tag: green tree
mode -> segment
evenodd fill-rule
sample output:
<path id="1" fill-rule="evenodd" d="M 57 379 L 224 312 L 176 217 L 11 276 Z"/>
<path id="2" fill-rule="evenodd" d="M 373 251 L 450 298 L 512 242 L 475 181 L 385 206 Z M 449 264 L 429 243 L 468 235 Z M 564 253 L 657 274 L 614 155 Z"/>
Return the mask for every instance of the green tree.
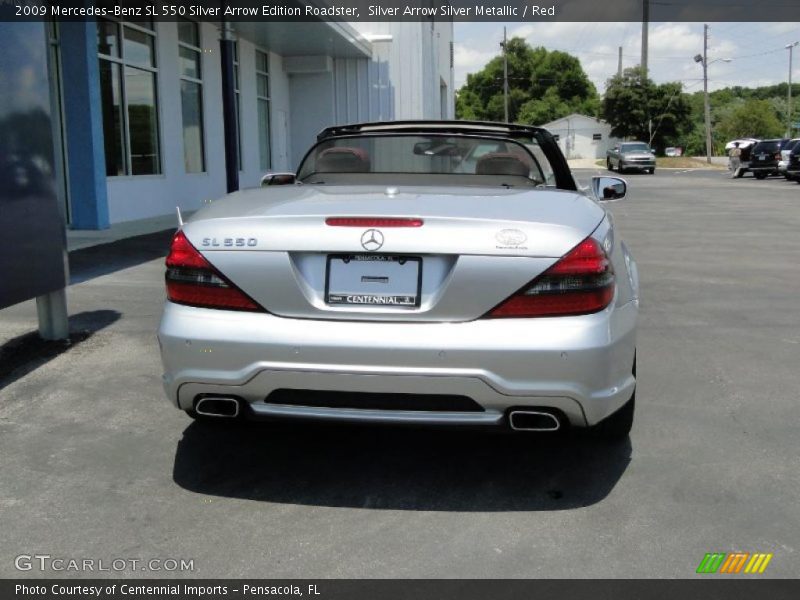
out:
<path id="1" fill-rule="evenodd" d="M 467 120 L 481 120 L 485 118 L 483 105 L 477 93 L 468 89 L 463 89 L 458 92 L 456 99 L 456 113 L 460 119 Z"/>
<path id="2" fill-rule="evenodd" d="M 623 138 L 631 138 L 647 142 L 660 149 L 677 143 L 683 135 L 691 131 L 692 127 L 691 119 L 692 107 L 688 99 L 682 90 L 682 84 L 674 82 L 657 85 L 644 75 L 640 67 L 625 69 L 622 76 L 617 75 L 608 80 L 602 107 L 603 118 L 612 126 L 612 135 Z"/>
<path id="3" fill-rule="evenodd" d="M 728 140 L 745 137 L 766 138 L 783 136 L 785 126 L 778 119 L 774 106 L 769 100 L 759 99 L 749 99 L 726 114 L 721 120 L 717 129 L 718 135 L 724 139 Z"/>
<path id="4" fill-rule="evenodd" d="M 529 100 L 522 105 L 518 114 L 518 121 L 523 123 L 538 124 L 543 124 L 567 115 L 571 112 L 570 107 L 565 101 L 560 98 L 555 88 L 549 88 L 540 99 L 533 99 Z"/>
<path id="5" fill-rule="evenodd" d="M 509 121 L 538 125 L 577 111 L 595 117 L 600 105 L 596 89 L 583 70 L 578 58 L 560 51 L 549 51 L 542 47 L 533 48 L 521 38 L 512 38 L 507 44 L 509 91 Z M 468 75 L 466 84 L 459 90 L 456 105 L 456 116 L 460 119 L 482 119 L 502 121 L 504 117 L 503 73 L 503 56 L 496 56 L 482 69 L 476 73 Z"/>

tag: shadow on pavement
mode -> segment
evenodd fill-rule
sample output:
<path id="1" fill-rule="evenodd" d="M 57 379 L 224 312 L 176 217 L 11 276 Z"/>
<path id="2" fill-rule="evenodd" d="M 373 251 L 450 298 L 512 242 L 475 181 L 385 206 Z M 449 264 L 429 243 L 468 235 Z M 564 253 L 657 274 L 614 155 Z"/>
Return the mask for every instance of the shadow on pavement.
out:
<path id="1" fill-rule="evenodd" d="M 582 433 L 554 437 L 497 434 L 477 431 L 279 423 L 251 423 L 236 425 L 193 423 L 186 429 L 177 447 L 173 473 L 174 482 L 190 491 L 211 495 L 288 504 L 377 509 L 439 511 L 527 511 L 572 509 L 596 504 L 608 495 L 629 465 L 632 448 L 629 439 L 611 444 Z"/>
<path id="2" fill-rule="evenodd" d="M 30 332 L 12 339 L 0 345 L 0 390 L 47 363 L 58 356 L 90 338 L 97 332 L 107 327 L 118 320 L 122 314 L 114 310 L 99 310 L 79 313 L 69 317 L 70 340 L 47 341 L 40 338 L 37 331 Z"/>
<path id="3" fill-rule="evenodd" d="M 76 284 L 150 261 L 167 255 L 175 229 L 171 228 L 163 231 L 127 238 L 112 242 L 75 250 L 69 253 L 70 279 L 70 284 Z"/>

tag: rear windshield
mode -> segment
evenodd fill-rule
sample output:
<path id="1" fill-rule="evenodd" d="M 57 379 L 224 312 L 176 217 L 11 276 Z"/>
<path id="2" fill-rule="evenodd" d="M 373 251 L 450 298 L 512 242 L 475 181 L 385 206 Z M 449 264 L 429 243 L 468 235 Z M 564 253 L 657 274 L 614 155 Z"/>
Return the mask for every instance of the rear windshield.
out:
<path id="1" fill-rule="evenodd" d="M 781 140 L 773 140 L 771 141 L 764 141 L 760 142 L 754 146 L 753 151 L 754 154 L 765 153 L 776 153 L 780 150 L 781 144 Z"/>
<path id="2" fill-rule="evenodd" d="M 438 180 L 444 178 L 447 183 L 463 185 L 554 185 L 554 172 L 537 141 L 533 138 L 517 141 L 471 136 L 421 135 L 390 134 L 346 136 L 325 140 L 316 145 L 306 157 L 298 170 L 298 180 L 308 183 L 339 183 L 353 181 L 376 181 L 391 173 L 393 181 L 419 180 L 419 176 L 432 176 Z"/>
<path id="3" fill-rule="evenodd" d="M 650 152 L 650 149 L 648 145 L 644 143 L 625 143 L 627 144 L 622 144 L 621 148 L 623 152 Z"/>

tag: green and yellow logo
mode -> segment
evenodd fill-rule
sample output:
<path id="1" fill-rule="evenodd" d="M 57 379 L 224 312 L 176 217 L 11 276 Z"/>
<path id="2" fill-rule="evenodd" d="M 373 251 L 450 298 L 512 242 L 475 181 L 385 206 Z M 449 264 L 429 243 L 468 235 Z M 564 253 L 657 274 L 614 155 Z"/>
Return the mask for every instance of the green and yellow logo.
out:
<path id="1" fill-rule="evenodd" d="M 760 574 L 764 573 L 773 556 L 773 553 L 757 553 L 737 552 L 735 553 L 707 553 L 696 570 L 698 574 L 712 574 L 716 573 L 727 574 L 737 574 L 741 573 L 748 574 Z"/>

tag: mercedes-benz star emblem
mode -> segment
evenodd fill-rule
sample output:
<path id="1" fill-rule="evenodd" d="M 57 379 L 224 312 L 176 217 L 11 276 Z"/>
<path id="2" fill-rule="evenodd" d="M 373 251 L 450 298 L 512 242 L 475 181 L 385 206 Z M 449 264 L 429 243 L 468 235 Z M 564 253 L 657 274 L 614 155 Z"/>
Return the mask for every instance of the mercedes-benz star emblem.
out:
<path id="1" fill-rule="evenodd" d="M 361 237 L 361 244 L 364 249 L 368 251 L 375 251 L 381 248 L 384 242 L 384 236 L 378 229 L 369 229 L 364 232 Z"/>

